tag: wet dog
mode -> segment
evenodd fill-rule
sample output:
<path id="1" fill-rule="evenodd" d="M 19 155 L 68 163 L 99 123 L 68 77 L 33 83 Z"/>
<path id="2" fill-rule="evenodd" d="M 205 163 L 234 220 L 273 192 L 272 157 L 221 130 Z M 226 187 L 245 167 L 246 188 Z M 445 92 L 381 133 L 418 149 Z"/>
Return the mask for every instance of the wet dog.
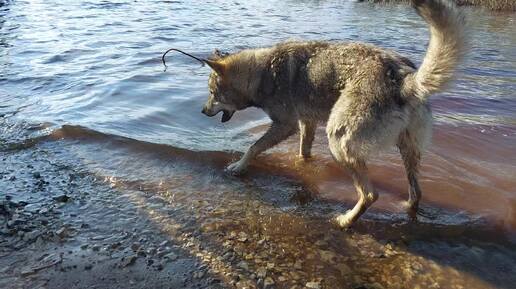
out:
<path id="1" fill-rule="evenodd" d="M 209 97 L 201 112 L 208 116 L 214 116 L 222 112 L 222 123 L 230 120 L 234 112 L 250 107 L 260 108 L 268 114 L 272 122 L 266 133 L 250 147 L 240 160 L 228 166 L 227 170 L 233 174 L 241 174 L 258 154 L 272 147 L 299 131 L 300 135 L 300 157 L 309 158 L 316 127 L 319 122 L 326 122 L 326 131 L 331 152 L 335 161 L 351 173 L 358 196 L 358 201 L 354 208 L 336 218 L 336 222 L 343 228 L 352 225 L 378 197 L 368 177 L 366 162 L 371 155 L 396 145 L 401 154 L 409 181 L 409 196 L 406 205 L 410 218 L 416 218 L 421 192 L 417 178 L 421 155 L 431 136 L 432 116 L 427 100 L 430 95 L 442 89 L 445 84 L 450 81 L 463 51 L 464 35 L 464 18 L 454 4 L 445 0 L 412 0 L 417 13 L 430 25 L 430 41 L 422 65 L 418 69 L 410 60 L 393 51 L 362 43 L 300 42 L 285 42 L 269 48 L 250 49 L 227 55 L 217 53 L 209 59 L 197 59 L 209 65 L 213 70 L 209 78 Z"/>

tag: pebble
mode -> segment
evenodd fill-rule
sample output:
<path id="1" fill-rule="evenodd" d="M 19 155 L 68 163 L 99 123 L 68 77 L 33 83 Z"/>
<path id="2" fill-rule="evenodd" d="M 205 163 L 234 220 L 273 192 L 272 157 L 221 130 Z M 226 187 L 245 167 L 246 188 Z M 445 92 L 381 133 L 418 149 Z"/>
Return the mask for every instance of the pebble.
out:
<path id="1" fill-rule="evenodd" d="M 111 250 L 112 248 L 113 250 L 118 248 L 122 245 L 121 242 L 114 242 L 116 243 L 112 243 L 110 246 Z"/>
<path id="2" fill-rule="evenodd" d="M 248 239 L 248 237 L 246 233 L 244 232 L 240 232 L 238 236 L 238 241 L 242 242 L 246 242 Z"/>
<path id="3" fill-rule="evenodd" d="M 67 237 L 68 233 L 67 229 L 65 228 L 67 227 L 62 227 L 55 232 L 57 236 L 58 236 L 62 239 Z"/>
<path id="4" fill-rule="evenodd" d="M 120 267 L 122 268 L 130 266 L 134 264 L 137 258 L 137 256 L 135 255 L 131 255 L 123 258 L 122 259 L 120 263 Z"/>
<path id="5" fill-rule="evenodd" d="M 163 257 L 166 259 L 170 261 L 174 261 L 179 257 L 174 253 L 173 252 L 168 254 L 167 254 Z"/>
<path id="6" fill-rule="evenodd" d="M 321 287 L 320 283 L 319 282 L 315 282 L 311 281 L 313 282 L 307 282 L 305 285 L 306 288 L 313 289 L 320 289 Z"/>
<path id="7" fill-rule="evenodd" d="M 147 249 L 146 252 L 147 255 L 153 255 L 157 252 L 156 248 L 152 247 L 151 247 Z"/>
<path id="8" fill-rule="evenodd" d="M 170 253 L 171 250 L 170 247 L 167 247 L 163 248 L 159 248 L 157 252 L 157 256 L 161 258 L 165 256 L 166 254 Z"/>
<path id="9" fill-rule="evenodd" d="M 238 263 L 237 266 L 237 267 L 241 268 L 245 270 L 249 270 L 249 267 L 247 262 L 243 261 L 242 261 Z"/>
<path id="10" fill-rule="evenodd" d="M 58 196 L 53 198 L 55 201 L 60 202 L 66 203 L 67 202 L 71 199 L 70 198 L 68 195 L 64 194 Z"/>
<path id="11" fill-rule="evenodd" d="M 263 283 L 263 288 L 266 289 L 271 289 L 275 283 L 273 279 L 271 277 L 267 277 L 267 279 L 266 277 Z"/>
<path id="12" fill-rule="evenodd" d="M 320 254 L 322 260 L 326 262 L 332 262 L 333 259 L 336 258 L 336 254 L 331 251 L 323 250 L 319 250 L 319 254 Z"/>
<path id="13" fill-rule="evenodd" d="M 384 289 L 384 288 L 380 283 L 376 282 L 368 284 L 366 284 L 366 288 L 371 289 Z"/>
<path id="14" fill-rule="evenodd" d="M 138 251 L 138 250 L 141 246 L 142 245 L 138 242 L 135 242 L 131 244 L 131 249 L 134 251 Z"/>
<path id="15" fill-rule="evenodd" d="M 31 241 L 37 239 L 42 233 L 41 231 L 36 229 L 37 230 L 31 231 L 33 232 L 28 232 L 23 236 L 23 240 L 26 241 Z"/>
<path id="16" fill-rule="evenodd" d="M 161 263 L 157 263 L 155 266 L 156 270 L 160 271 L 164 269 L 164 265 Z"/>
<path id="17" fill-rule="evenodd" d="M 256 272 L 257 277 L 261 278 L 265 278 L 267 274 L 267 269 L 265 267 L 261 267 L 257 269 Z"/>
<path id="18" fill-rule="evenodd" d="M 21 272 L 21 275 L 24 277 L 31 275 L 36 273 L 37 271 L 31 268 L 27 269 L 23 269 Z"/>
<path id="19" fill-rule="evenodd" d="M 193 276 L 195 277 L 193 278 L 199 279 L 203 278 L 205 276 L 205 272 L 203 271 L 198 271 L 200 272 L 195 272 Z"/>

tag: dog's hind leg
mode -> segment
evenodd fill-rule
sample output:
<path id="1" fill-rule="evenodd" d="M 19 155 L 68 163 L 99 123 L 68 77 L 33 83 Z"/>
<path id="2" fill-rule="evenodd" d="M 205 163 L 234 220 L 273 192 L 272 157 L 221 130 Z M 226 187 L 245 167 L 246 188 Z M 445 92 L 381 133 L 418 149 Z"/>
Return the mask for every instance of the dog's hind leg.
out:
<path id="1" fill-rule="evenodd" d="M 378 196 L 371 183 L 368 176 L 368 170 L 366 165 L 365 158 L 350 149 L 350 145 L 354 140 L 347 139 L 344 132 L 346 128 L 334 129 L 337 127 L 330 116 L 330 121 L 327 128 L 329 146 L 333 157 L 339 164 L 350 172 L 352 177 L 354 186 L 358 196 L 358 200 L 355 206 L 350 210 L 344 214 L 339 215 L 335 218 L 335 222 L 342 228 L 346 228 L 350 226 L 377 200 Z"/>
<path id="2" fill-rule="evenodd" d="M 416 220 L 419 205 L 419 201 L 422 193 L 417 179 L 421 156 L 420 149 L 417 142 L 407 129 L 400 134 L 398 144 L 397 144 L 404 163 L 409 183 L 408 193 L 409 195 L 406 205 L 407 213 L 412 220 Z"/>
<path id="3" fill-rule="evenodd" d="M 378 198 L 378 194 L 374 190 L 371 183 L 368 178 L 367 167 L 364 161 L 360 160 L 356 160 L 352 161 L 347 161 L 344 163 L 345 167 L 349 170 L 352 176 L 354 185 L 358 196 L 358 200 L 355 206 L 344 214 L 337 216 L 335 220 L 340 227 L 346 228 L 352 225 Z"/>
<path id="4" fill-rule="evenodd" d="M 303 159 L 307 159 L 311 157 L 311 151 L 312 145 L 315 135 L 316 126 L 317 122 L 310 120 L 300 120 L 299 123 L 300 145 L 299 152 L 299 156 L 303 158 Z"/>

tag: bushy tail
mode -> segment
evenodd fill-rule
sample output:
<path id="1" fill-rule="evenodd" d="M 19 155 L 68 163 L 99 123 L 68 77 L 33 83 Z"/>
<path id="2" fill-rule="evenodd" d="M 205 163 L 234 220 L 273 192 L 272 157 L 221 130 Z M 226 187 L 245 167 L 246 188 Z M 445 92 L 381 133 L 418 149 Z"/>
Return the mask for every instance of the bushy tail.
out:
<path id="1" fill-rule="evenodd" d="M 408 75 L 405 79 L 403 86 L 403 93 L 412 94 L 424 101 L 430 95 L 438 91 L 452 78 L 454 70 L 460 59 L 465 49 L 464 25 L 464 18 L 461 12 L 457 8 L 455 4 L 448 0 L 412 0 L 413 5 L 420 16 L 429 24 L 431 33 L 430 40 L 424 60 L 418 70 L 414 73 Z"/>

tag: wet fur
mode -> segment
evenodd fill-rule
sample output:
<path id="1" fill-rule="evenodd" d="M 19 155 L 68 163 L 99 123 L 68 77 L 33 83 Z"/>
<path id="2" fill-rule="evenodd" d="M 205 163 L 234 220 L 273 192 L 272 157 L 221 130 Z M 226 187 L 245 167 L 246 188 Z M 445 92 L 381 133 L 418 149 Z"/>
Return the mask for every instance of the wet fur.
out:
<path id="1" fill-rule="evenodd" d="M 351 225 L 378 197 L 368 178 L 366 162 L 370 156 L 393 146 L 398 146 L 404 162 L 409 182 L 409 196 L 406 209 L 411 217 L 415 219 L 421 193 L 417 179 L 421 154 L 431 137 L 432 115 L 426 100 L 429 95 L 440 90 L 451 78 L 463 50 L 463 17 L 453 4 L 444 0 L 414 0 L 413 4 L 416 10 L 430 26 L 431 38 L 423 64 L 418 68 L 408 59 L 392 51 L 361 43 L 301 42 L 285 42 L 269 48 L 251 49 L 228 55 L 214 55 L 210 65 L 214 70 L 209 79 L 210 97 L 202 112 L 212 116 L 223 110 L 227 114 L 252 106 L 263 109 L 273 121 L 270 128 L 244 155 L 242 159 L 227 168 L 233 174 L 242 174 L 253 157 L 300 131 L 300 155 L 305 158 L 309 157 L 317 123 L 326 122 L 326 131 L 331 152 L 335 160 L 351 173 L 358 195 L 358 202 L 352 210 L 336 218 L 337 223 L 344 228 Z"/>

